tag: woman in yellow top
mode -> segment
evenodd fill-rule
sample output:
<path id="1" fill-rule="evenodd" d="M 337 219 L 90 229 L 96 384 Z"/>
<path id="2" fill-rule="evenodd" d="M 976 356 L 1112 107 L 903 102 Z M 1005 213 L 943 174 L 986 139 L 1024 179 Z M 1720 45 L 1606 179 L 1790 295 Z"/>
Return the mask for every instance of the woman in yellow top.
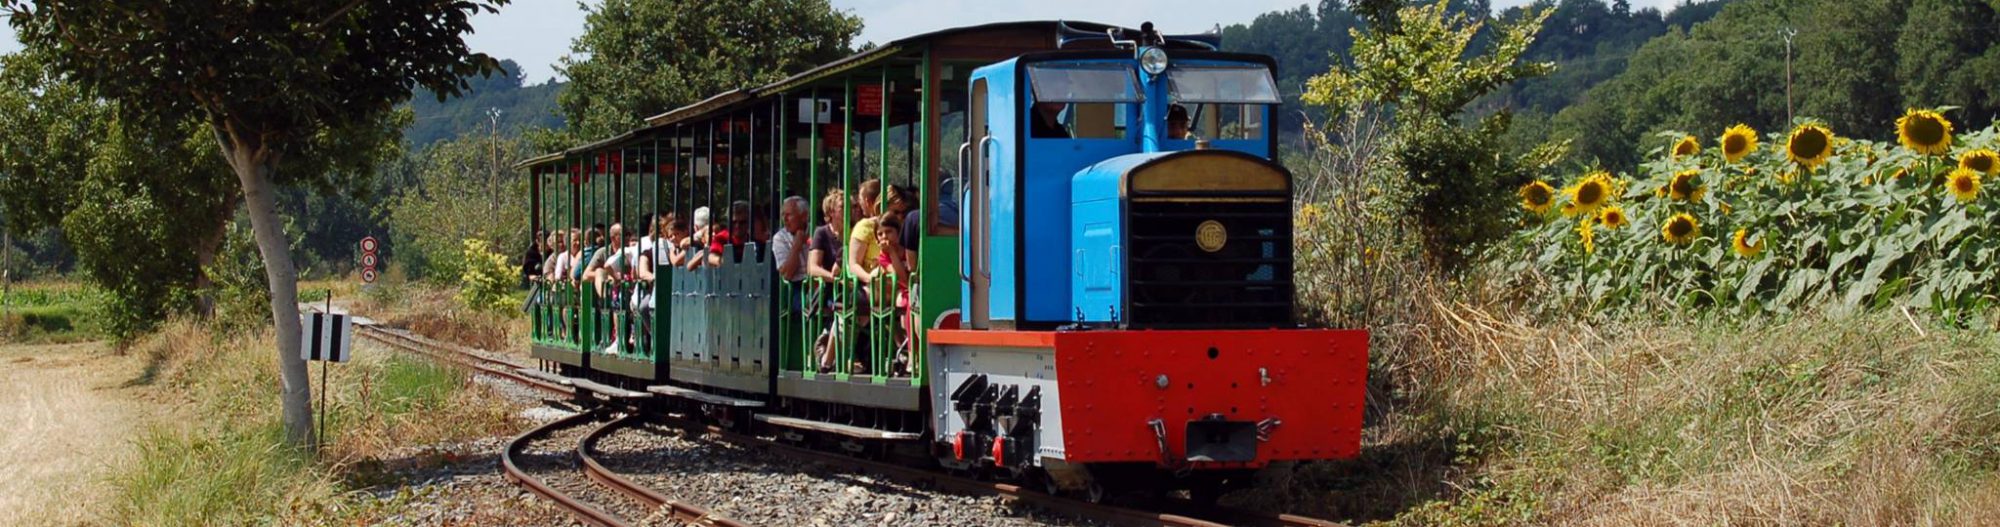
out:
<path id="1" fill-rule="evenodd" d="M 881 192 L 880 180 L 872 179 L 861 183 L 856 196 L 856 214 L 863 217 L 852 227 L 848 241 L 848 246 L 845 256 L 845 264 L 850 274 L 864 285 L 869 285 L 878 274 L 878 260 L 882 250 L 874 232 L 880 216 L 879 199 Z"/>

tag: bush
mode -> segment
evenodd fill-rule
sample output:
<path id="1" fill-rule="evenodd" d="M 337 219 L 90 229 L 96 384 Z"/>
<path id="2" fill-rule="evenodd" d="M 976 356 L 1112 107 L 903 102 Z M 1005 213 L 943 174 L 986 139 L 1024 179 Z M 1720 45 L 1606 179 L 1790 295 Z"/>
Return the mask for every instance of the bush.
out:
<path id="1" fill-rule="evenodd" d="M 490 313 L 502 313 L 521 308 L 522 300 L 512 294 L 517 288 L 518 279 L 517 268 L 509 262 L 507 257 L 494 252 L 487 241 L 479 239 L 465 239 L 463 243 L 463 249 L 460 260 L 462 264 L 459 276 L 459 298 L 467 307 Z"/>
<path id="2" fill-rule="evenodd" d="M 1539 212 L 1525 213 L 1526 226 L 1492 259 L 1516 285 L 1553 308 L 1717 308 L 1780 313 L 1829 303 L 1856 309 L 1902 305 L 1931 309 L 1952 318 L 1983 314 L 2000 296 L 2000 207 L 1978 185 L 1997 172 L 1961 169 L 1960 160 L 1987 156 L 2000 145 L 2000 133 L 1991 128 L 1956 138 L 1956 146 L 1938 157 L 1889 143 L 1835 138 L 1806 156 L 1815 168 L 1788 155 L 1788 142 L 1804 150 L 1810 141 L 1791 141 L 1792 134 L 1768 134 L 1758 148 L 1731 162 L 1718 146 L 1698 152 L 1657 151 L 1632 178 L 1597 177 L 1613 191 L 1605 204 L 1580 203 L 1576 194 L 1592 183 L 1578 179 Z M 1794 133 L 1817 134 L 1825 128 L 1803 124 Z M 1688 135 L 1685 150 L 1698 150 L 1700 142 Z M 1954 194 L 1954 178 L 1966 187 Z"/>

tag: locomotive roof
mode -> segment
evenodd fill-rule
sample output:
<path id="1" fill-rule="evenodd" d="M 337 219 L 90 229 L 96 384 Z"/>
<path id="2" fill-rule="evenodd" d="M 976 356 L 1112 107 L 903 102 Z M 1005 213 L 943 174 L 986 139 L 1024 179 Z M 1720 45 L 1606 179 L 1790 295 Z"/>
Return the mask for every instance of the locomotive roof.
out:
<path id="1" fill-rule="evenodd" d="M 1004 22 L 953 28 L 901 38 L 832 62 L 827 63 L 760 87 L 734 89 L 646 119 L 646 125 L 637 129 L 565 150 L 528 159 L 516 164 L 517 168 L 548 164 L 572 155 L 577 155 L 631 141 L 650 131 L 700 118 L 769 95 L 778 94 L 839 73 L 869 66 L 932 42 L 970 34 L 1020 32 L 1024 30 L 1045 30 L 1052 43 L 1061 36 L 1064 26 L 1074 30 L 1091 33 L 1102 33 L 1109 29 L 1133 29 L 1091 22 L 1045 20 Z"/>

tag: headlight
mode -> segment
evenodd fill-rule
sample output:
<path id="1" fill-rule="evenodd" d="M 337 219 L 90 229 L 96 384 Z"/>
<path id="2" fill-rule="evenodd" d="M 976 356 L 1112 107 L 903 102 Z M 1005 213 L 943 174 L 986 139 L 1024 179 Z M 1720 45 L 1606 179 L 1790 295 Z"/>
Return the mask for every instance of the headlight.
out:
<path id="1" fill-rule="evenodd" d="M 1167 53 L 1164 49 L 1156 47 L 1148 47 L 1141 52 L 1139 58 L 1142 69 L 1150 75 L 1158 76 L 1164 73 L 1169 64 Z"/>

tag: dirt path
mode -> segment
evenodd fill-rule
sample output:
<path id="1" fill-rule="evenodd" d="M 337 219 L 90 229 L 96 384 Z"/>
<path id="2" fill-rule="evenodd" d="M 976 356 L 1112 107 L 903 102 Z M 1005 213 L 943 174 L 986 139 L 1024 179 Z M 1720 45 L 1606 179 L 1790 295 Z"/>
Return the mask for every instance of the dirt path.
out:
<path id="1" fill-rule="evenodd" d="M 135 398 L 133 389 L 120 387 L 138 375 L 137 361 L 111 356 L 100 343 L 0 346 L 0 518 L 7 518 L 6 523 L 25 525 L 75 525 L 101 522 L 96 499 L 105 492 L 104 476 L 111 467 L 130 459 L 133 447 L 130 439 L 140 428 L 142 403 Z"/>

